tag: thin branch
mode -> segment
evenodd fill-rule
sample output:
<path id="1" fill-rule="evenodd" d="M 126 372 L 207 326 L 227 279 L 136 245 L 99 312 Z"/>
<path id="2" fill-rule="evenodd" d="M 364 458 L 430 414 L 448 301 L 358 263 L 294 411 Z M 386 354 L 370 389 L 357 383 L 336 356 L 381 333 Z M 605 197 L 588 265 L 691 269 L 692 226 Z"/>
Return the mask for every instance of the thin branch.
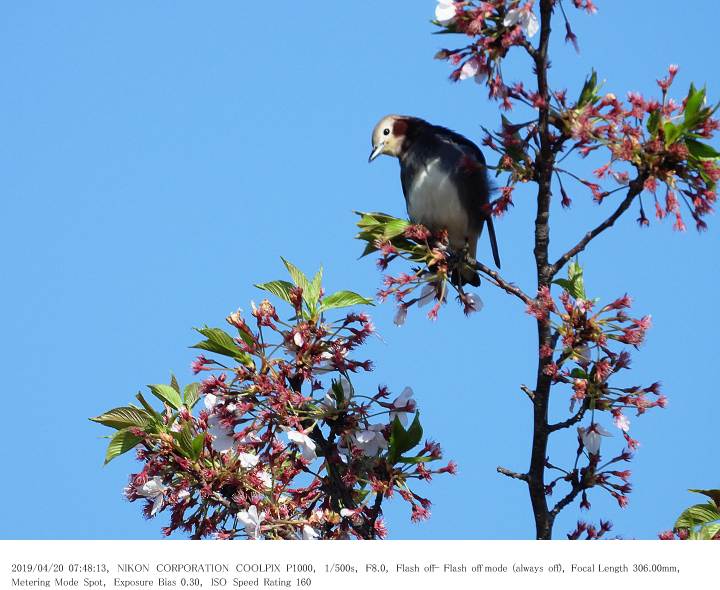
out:
<path id="1" fill-rule="evenodd" d="M 477 271 L 481 272 L 492 280 L 496 286 L 517 297 L 527 304 L 532 300 L 522 289 L 508 282 L 504 279 L 495 271 L 480 262 L 475 262 L 474 266 Z"/>
<path id="2" fill-rule="evenodd" d="M 559 513 L 564 508 L 574 500 L 579 493 L 583 490 L 583 486 L 579 483 L 573 481 L 573 485 L 571 491 L 556 504 L 550 512 L 551 517 L 554 519 Z"/>
<path id="3" fill-rule="evenodd" d="M 588 408 L 588 404 L 584 403 L 578 412 L 573 416 L 565 421 L 549 425 L 548 428 L 549 432 L 553 432 L 562 429 L 568 428 L 582 420 Z"/>
<path id="4" fill-rule="evenodd" d="M 497 467 L 497 472 L 511 478 L 526 481 L 528 481 L 528 475 L 523 473 L 517 473 L 500 466 Z"/>
<path id="5" fill-rule="evenodd" d="M 589 243 L 596 237 L 609 228 L 613 226 L 615 222 L 630 206 L 636 196 L 642 192 L 645 181 L 648 175 L 646 171 L 641 170 L 636 178 L 630 182 L 627 195 L 614 212 L 604 221 L 592 230 L 588 231 L 585 235 L 578 243 L 559 258 L 550 268 L 551 276 L 555 276 L 571 258 L 586 248 Z"/>
<path id="6" fill-rule="evenodd" d="M 535 397 L 535 392 L 533 391 L 527 386 L 523 384 L 523 385 L 520 386 L 521 391 L 523 391 L 528 397 L 531 401 L 534 401 Z"/>

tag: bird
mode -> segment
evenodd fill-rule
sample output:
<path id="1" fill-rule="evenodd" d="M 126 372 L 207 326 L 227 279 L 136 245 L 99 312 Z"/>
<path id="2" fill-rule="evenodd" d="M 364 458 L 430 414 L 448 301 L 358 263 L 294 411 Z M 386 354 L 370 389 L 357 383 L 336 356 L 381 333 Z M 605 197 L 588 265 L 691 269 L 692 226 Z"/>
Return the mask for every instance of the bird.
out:
<path id="1" fill-rule="evenodd" d="M 383 154 L 399 159 L 401 184 L 410 221 L 424 226 L 435 233 L 441 230 L 447 230 L 450 248 L 457 252 L 465 251 L 472 266 L 476 262 L 477 242 L 486 224 L 494 261 L 497 268 L 501 266 L 495 231 L 489 205 L 490 189 L 484 156 L 478 146 L 457 132 L 413 116 L 389 115 L 379 120 L 372 133 L 372 150 L 367 161 L 371 162 Z M 466 267 L 461 271 L 460 284 L 479 285 L 480 280 L 476 270 Z"/>

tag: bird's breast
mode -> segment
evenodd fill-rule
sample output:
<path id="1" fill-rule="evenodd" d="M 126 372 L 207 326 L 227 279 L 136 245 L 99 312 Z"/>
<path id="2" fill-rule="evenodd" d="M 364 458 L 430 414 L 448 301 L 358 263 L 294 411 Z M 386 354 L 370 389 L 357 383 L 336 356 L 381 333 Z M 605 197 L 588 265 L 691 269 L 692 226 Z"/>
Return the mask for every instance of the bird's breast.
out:
<path id="1" fill-rule="evenodd" d="M 469 216 L 463 204 L 456 184 L 449 169 L 442 162 L 440 158 L 434 158 L 418 168 L 410 184 L 407 196 L 407 206 L 410 219 L 414 222 L 424 225 L 433 231 L 447 229 L 451 246 L 455 248 L 462 248 L 466 240 L 472 238 L 469 223 Z"/>

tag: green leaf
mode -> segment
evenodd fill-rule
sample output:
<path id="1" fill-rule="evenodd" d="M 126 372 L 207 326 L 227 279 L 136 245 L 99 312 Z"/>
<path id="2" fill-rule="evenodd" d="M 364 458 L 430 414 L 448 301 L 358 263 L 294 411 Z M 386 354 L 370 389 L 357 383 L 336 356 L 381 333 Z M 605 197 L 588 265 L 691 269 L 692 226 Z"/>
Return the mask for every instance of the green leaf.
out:
<path id="1" fill-rule="evenodd" d="M 199 458 L 202 451 L 205 439 L 205 434 L 203 433 L 196 436 L 192 441 L 191 448 L 192 446 L 192 455 L 194 460 L 197 460 Z"/>
<path id="2" fill-rule="evenodd" d="M 683 512 L 675 523 L 674 528 L 692 528 L 698 525 L 703 525 L 720 519 L 720 509 L 712 502 L 694 505 Z"/>
<path id="3" fill-rule="evenodd" d="M 180 395 L 172 386 L 163 384 L 156 384 L 154 385 L 148 385 L 148 387 L 155 396 L 166 403 L 174 409 L 179 409 L 182 403 Z"/>
<path id="4" fill-rule="evenodd" d="M 172 372 L 171 375 L 170 385 L 179 395 L 180 391 L 180 387 L 178 382 L 174 374 Z"/>
<path id="5" fill-rule="evenodd" d="M 687 131 L 694 129 L 703 120 L 703 113 L 701 109 L 705 102 L 706 92 L 705 88 L 697 90 L 692 83 L 686 100 L 684 114 L 684 126 Z"/>
<path id="6" fill-rule="evenodd" d="M 666 121 L 663 127 L 665 138 L 665 146 L 667 147 L 671 145 L 677 141 L 683 133 L 683 127 L 674 125 L 671 121 Z"/>
<path id="7" fill-rule="evenodd" d="M 712 146 L 690 138 L 685 138 L 685 145 L 692 156 L 699 159 L 716 159 L 720 158 L 720 152 L 716 151 Z"/>
<path id="8" fill-rule="evenodd" d="M 134 448 L 142 439 L 141 437 L 137 437 L 127 430 L 121 430 L 114 434 L 108 446 L 104 463 L 107 464 L 116 457 Z"/>
<path id="9" fill-rule="evenodd" d="M 309 287 L 309 283 L 305 274 L 301 271 L 295 266 L 284 258 L 280 257 L 286 267 L 295 285 L 301 287 L 303 290 L 303 296 L 307 292 Z"/>
<path id="10" fill-rule="evenodd" d="M 657 132 L 660 120 L 660 110 L 656 108 L 650 115 L 647 122 L 647 129 L 653 136 L 657 134 Z"/>
<path id="11" fill-rule="evenodd" d="M 261 284 L 256 284 L 255 287 L 264 290 L 273 294 L 287 302 L 291 302 L 290 296 L 290 292 L 294 286 L 293 284 L 287 281 L 279 280 Z"/>
<path id="12" fill-rule="evenodd" d="M 125 406 L 112 409 L 99 416 L 90 419 L 90 420 L 118 430 L 124 429 L 133 426 L 143 428 L 154 420 L 146 411 L 130 406 Z"/>
<path id="13" fill-rule="evenodd" d="M 193 430 L 189 422 L 186 422 L 178 432 L 171 432 L 172 436 L 175 440 L 177 447 L 183 455 L 191 459 L 195 459 L 194 452 L 194 444 Z"/>
<path id="14" fill-rule="evenodd" d="M 690 492 L 702 494 L 712 499 L 718 508 L 720 508 L 720 489 L 689 489 Z"/>
<path id="15" fill-rule="evenodd" d="M 207 340 L 201 341 L 191 347 L 205 350 L 233 358 L 246 366 L 252 366 L 252 361 L 250 357 L 247 353 L 240 349 L 231 336 L 221 329 L 217 328 L 210 328 L 206 326 L 203 328 L 195 328 L 198 332 L 207 338 Z"/>
<path id="16" fill-rule="evenodd" d="M 588 377 L 587 373 L 583 370 L 583 369 L 575 367 L 571 372 L 570 376 L 577 379 L 587 379 Z"/>
<path id="17" fill-rule="evenodd" d="M 153 416 L 156 422 L 160 421 L 161 417 L 159 413 L 147 402 L 141 392 L 136 393 L 136 399 L 138 399 L 149 415 Z"/>
<path id="18" fill-rule="evenodd" d="M 583 271 L 582 267 L 577 262 L 573 261 L 568 268 L 568 279 L 557 279 L 553 281 L 553 284 L 557 284 L 570 293 L 571 296 L 576 299 L 587 299 L 584 286 Z"/>
<path id="19" fill-rule="evenodd" d="M 703 526 L 700 531 L 699 538 L 702 540 L 712 540 L 720 531 L 720 523 L 715 524 L 711 524 Z"/>
<path id="20" fill-rule="evenodd" d="M 415 417 L 410 427 L 406 430 L 397 416 L 395 418 L 392 425 L 389 443 L 388 461 L 394 464 L 402 454 L 410 450 L 417 445 L 422 437 L 423 431 L 419 421 L 419 412 L 416 412 Z"/>
<path id="21" fill-rule="evenodd" d="M 383 224 L 383 228 L 382 237 L 387 240 L 391 239 L 404 233 L 407 228 L 411 225 L 409 221 L 400 219 L 393 219 Z"/>
<path id="22" fill-rule="evenodd" d="M 568 277 L 574 283 L 575 299 L 579 298 L 586 299 L 586 295 L 584 286 L 583 271 L 582 267 L 575 260 L 569 265 L 568 272 Z"/>
<path id="23" fill-rule="evenodd" d="M 308 303 L 312 308 L 316 305 L 320 296 L 322 281 L 323 272 L 323 268 L 321 266 L 320 268 L 313 278 L 313 279 L 309 284 L 307 295 Z"/>
<path id="24" fill-rule="evenodd" d="M 341 308 L 356 305 L 373 305 L 373 301 L 358 294 L 350 291 L 339 291 L 324 298 L 321 305 L 321 310 L 324 311 L 330 309 Z"/>
<path id="25" fill-rule="evenodd" d="M 331 387 L 335 395 L 336 405 L 337 409 L 343 407 L 345 400 L 345 394 L 340 380 L 332 380 L 332 384 Z"/>
<path id="26" fill-rule="evenodd" d="M 415 447 L 420 441 L 422 439 L 423 431 L 419 418 L 419 411 L 417 411 L 414 419 L 409 428 L 407 432 L 408 436 L 408 444 L 411 444 L 410 448 Z"/>
<path id="27" fill-rule="evenodd" d="M 188 409 L 192 409 L 196 404 L 200 397 L 199 389 L 200 387 L 200 383 L 196 382 L 187 385 L 184 389 L 183 394 L 183 403 Z"/>
<path id="28" fill-rule="evenodd" d="M 557 279 L 553 281 L 553 284 L 559 285 L 561 287 L 565 290 L 572 293 L 573 288 L 573 284 L 570 280 L 566 279 Z"/>
<path id="29" fill-rule="evenodd" d="M 430 456 L 417 456 L 415 457 L 401 457 L 397 459 L 396 463 L 413 464 L 422 463 L 426 462 L 430 462 L 434 460 L 434 458 Z"/>
<path id="30" fill-rule="evenodd" d="M 597 72 L 593 69 L 590 76 L 586 80 L 581 91 L 577 104 L 578 107 L 582 107 L 591 102 L 595 102 L 597 96 L 596 93 L 598 89 L 597 80 Z"/>

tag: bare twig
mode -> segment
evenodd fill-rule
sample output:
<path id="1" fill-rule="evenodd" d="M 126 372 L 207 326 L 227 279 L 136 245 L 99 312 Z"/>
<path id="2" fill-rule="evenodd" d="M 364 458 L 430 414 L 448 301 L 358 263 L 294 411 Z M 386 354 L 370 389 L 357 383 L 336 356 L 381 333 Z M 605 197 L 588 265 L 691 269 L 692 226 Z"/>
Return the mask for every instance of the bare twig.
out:
<path id="1" fill-rule="evenodd" d="M 521 299 L 524 303 L 528 304 L 533 299 L 518 287 L 508 282 L 504 279 L 495 271 L 480 262 L 475 262 L 475 269 L 490 278 L 495 285 L 509 293 Z"/>
<path id="2" fill-rule="evenodd" d="M 571 258 L 586 248 L 591 241 L 607 229 L 614 225 L 615 221 L 628 209 L 635 197 L 642 192 L 644 183 L 647 178 L 647 171 L 640 170 L 637 177 L 629 183 L 629 189 L 627 195 L 614 212 L 604 221 L 592 230 L 588 231 L 585 235 L 578 243 L 559 258 L 550 268 L 551 276 L 555 276 Z"/>
<path id="3" fill-rule="evenodd" d="M 575 415 L 568 419 L 564 421 L 549 425 L 548 428 L 549 432 L 553 432 L 561 429 L 568 428 L 582 420 L 589 406 L 585 403 Z"/>
<path id="4" fill-rule="evenodd" d="M 574 500 L 578 494 L 582 491 L 583 487 L 579 482 L 574 482 L 571 491 L 567 495 L 557 502 L 557 503 L 550 512 L 551 517 L 554 519 L 560 512 L 564 508 Z"/>
<path id="5" fill-rule="evenodd" d="M 514 479 L 520 479 L 518 480 L 528 481 L 528 477 L 527 474 L 514 472 L 503 467 L 499 466 L 497 468 L 497 472 Z"/>
<path id="6" fill-rule="evenodd" d="M 523 391 L 528 397 L 532 402 L 535 398 L 535 393 L 527 386 L 523 384 L 523 385 L 520 386 L 521 391 Z"/>

